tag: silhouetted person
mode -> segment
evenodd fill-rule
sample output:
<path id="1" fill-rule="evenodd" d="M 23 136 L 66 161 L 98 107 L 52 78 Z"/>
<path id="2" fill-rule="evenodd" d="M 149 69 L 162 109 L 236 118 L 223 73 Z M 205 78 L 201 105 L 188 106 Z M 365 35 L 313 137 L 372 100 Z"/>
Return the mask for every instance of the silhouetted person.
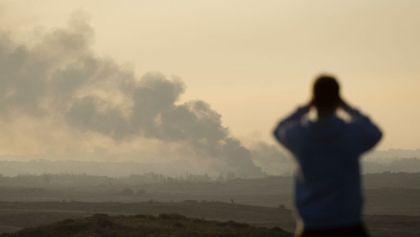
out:
<path id="1" fill-rule="evenodd" d="M 368 117 L 352 107 L 341 98 L 339 84 L 333 76 L 323 75 L 316 79 L 313 89 L 313 98 L 309 103 L 299 108 L 280 122 L 274 131 L 274 135 L 278 142 L 288 149 L 296 159 L 298 166 L 295 175 L 295 205 L 297 210 L 298 220 L 297 236 L 306 237 L 318 236 L 323 237 L 333 236 L 338 237 L 363 237 L 368 235 L 363 223 L 362 216 L 363 201 L 359 161 L 361 154 L 371 149 L 380 141 L 382 134 L 380 130 Z M 305 116 L 313 106 L 316 110 L 318 119 L 311 121 Z M 335 114 L 339 107 L 351 117 L 349 121 L 340 118 Z"/>

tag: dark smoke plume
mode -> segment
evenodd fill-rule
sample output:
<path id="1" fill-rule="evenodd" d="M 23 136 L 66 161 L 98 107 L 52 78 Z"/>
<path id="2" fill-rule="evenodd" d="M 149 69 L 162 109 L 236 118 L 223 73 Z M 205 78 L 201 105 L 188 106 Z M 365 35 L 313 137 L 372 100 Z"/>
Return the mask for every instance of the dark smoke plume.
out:
<path id="1" fill-rule="evenodd" d="M 96 56 L 91 49 L 93 30 L 82 17 L 72 17 L 66 29 L 57 29 L 45 35 L 33 46 L 18 44 L 5 33 L 0 33 L 0 101 L 1 115 L 4 120 L 23 115 L 35 118 L 50 116 L 59 118 L 72 128 L 109 137 L 118 142 L 123 142 L 141 137 L 155 139 L 163 141 L 184 143 L 192 148 L 198 159 L 214 159 L 223 164 L 219 172 L 231 172 L 240 176 L 260 176 L 263 172 L 252 161 L 251 152 L 243 146 L 239 140 L 231 136 L 227 128 L 222 125 L 221 116 L 204 101 L 190 101 L 179 104 L 179 99 L 185 89 L 183 82 L 176 78 L 168 78 L 159 73 L 148 73 L 139 78 L 131 71 L 123 68 L 110 59 L 106 59 Z"/>

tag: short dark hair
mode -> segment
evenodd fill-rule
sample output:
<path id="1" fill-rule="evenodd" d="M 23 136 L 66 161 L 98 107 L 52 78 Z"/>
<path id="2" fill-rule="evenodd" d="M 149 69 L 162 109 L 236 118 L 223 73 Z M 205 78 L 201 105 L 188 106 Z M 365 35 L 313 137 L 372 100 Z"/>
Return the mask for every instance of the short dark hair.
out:
<path id="1" fill-rule="evenodd" d="M 340 88 L 339 84 L 334 76 L 324 74 L 317 77 L 314 84 L 313 89 L 313 104 L 316 108 L 321 109 L 336 109 L 339 103 L 340 99 Z"/>

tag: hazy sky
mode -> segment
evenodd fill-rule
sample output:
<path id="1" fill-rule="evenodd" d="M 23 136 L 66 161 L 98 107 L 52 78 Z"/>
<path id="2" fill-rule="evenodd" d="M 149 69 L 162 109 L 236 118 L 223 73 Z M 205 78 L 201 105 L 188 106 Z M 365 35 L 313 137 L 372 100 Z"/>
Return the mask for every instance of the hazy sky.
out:
<path id="1" fill-rule="evenodd" d="M 114 59 L 125 67 L 132 68 L 140 75 L 150 71 L 157 71 L 169 76 L 175 75 L 181 78 L 187 89 L 181 100 L 199 99 L 208 102 L 214 110 L 221 114 L 223 124 L 229 128 L 233 134 L 244 140 L 263 140 L 271 142 L 271 130 L 278 119 L 293 110 L 295 106 L 308 100 L 311 83 L 319 72 L 329 72 L 337 75 L 342 84 L 344 97 L 371 116 L 383 128 L 386 136 L 378 149 L 400 148 L 417 149 L 420 145 L 420 0 L 355 0 L 351 1 L 325 0 L 320 1 L 306 0 L 158 0 L 77 0 L 67 1 L 45 0 L 0 0 L 0 21 L 3 29 L 22 42 L 32 45 L 38 35 L 55 28 L 64 27 L 72 13 L 80 10 L 88 14 L 94 33 L 93 49 L 97 54 Z"/>

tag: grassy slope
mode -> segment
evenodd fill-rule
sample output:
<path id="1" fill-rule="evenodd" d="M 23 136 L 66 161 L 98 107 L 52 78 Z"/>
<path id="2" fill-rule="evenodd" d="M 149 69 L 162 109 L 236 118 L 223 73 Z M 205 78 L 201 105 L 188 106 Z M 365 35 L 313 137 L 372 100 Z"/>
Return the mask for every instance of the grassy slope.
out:
<path id="1" fill-rule="evenodd" d="M 50 237 L 92 237 L 96 236 L 105 237 L 115 237 L 119 236 L 130 237 L 138 236 L 147 237 L 165 237 L 169 236 L 174 237 L 232 237 L 236 236 L 247 237 L 291 237 L 292 235 L 279 228 L 270 228 L 254 227 L 250 225 L 233 222 L 227 222 L 207 221 L 200 219 L 187 218 L 183 216 L 175 214 L 162 214 L 156 217 L 149 215 L 123 216 L 116 216 L 112 217 L 104 214 L 97 214 L 90 217 L 81 219 L 69 219 L 48 225 L 24 229 L 16 233 L 0 235 L 2 237 L 31 237 L 35 236 Z"/>
<path id="2" fill-rule="evenodd" d="M 242 223 L 246 223 L 253 226 L 272 228 L 276 226 L 293 233 L 294 227 L 294 219 L 290 211 L 286 209 L 261 207 L 242 205 L 229 203 L 185 201 L 178 203 L 174 202 L 168 203 L 155 202 L 133 203 L 96 203 L 66 202 L 20 203 L 16 202 L 10 203 L 0 202 L 0 232 L 4 233 L 17 231 L 25 227 L 47 225 L 67 219 L 79 220 L 91 216 L 95 213 L 104 213 L 115 216 L 134 216 L 139 214 L 150 216 L 157 216 L 162 213 L 178 213 L 193 218 L 224 222 L 231 220 Z M 416 237 L 420 236 L 420 216 L 384 215 L 369 215 L 364 217 L 372 237 L 394 237 L 398 236 L 411 237 Z M 30 235 L 35 236 L 44 237 L 44 235 Z"/>

